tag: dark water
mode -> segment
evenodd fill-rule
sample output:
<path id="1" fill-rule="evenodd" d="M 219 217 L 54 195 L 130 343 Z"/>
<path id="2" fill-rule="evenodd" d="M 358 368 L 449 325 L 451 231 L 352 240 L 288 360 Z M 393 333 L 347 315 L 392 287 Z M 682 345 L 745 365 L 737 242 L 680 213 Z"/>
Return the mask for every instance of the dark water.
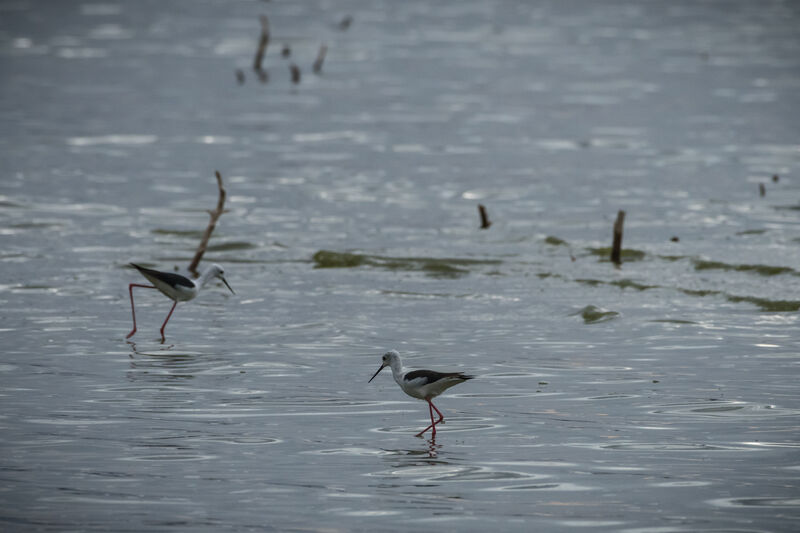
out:
<path id="1" fill-rule="evenodd" d="M 37 2 L 21 0 L 0 3 L 0 152 L 4 164 L 0 184 L 0 525 L 7 531 L 486 531 L 794 531 L 800 515 L 800 425 L 798 313 L 800 309 L 800 143 L 800 11 L 796 2 L 473 1 L 449 2 Z M 213 170 L 221 170 L 230 196 L 205 260 L 222 263 L 236 296 L 213 284 L 195 301 L 178 306 L 161 345 L 157 331 L 171 303 L 154 291 L 137 294 L 139 333 L 131 339 L 127 283 L 143 281 L 124 266 L 131 260 L 167 269 L 188 266 L 216 200 Z M 448 420 L 433 440 L 413 437 L 428 422 L 425 404 L 405 396 L 386 373 L 366 384 L 387 348 L 401 350 L 407 365 L 478 374 L 436 401 Z M 269 14 L 273 36 L 264 63 L 270 82 L 261 84 L 250 69 L 262 14 Z M 612 221 L 626 209 L 624 265 L 616 270 L 607 260 Z M 329 50 L 320 76 L 309 69 L 323 41 Z M 479 231 L 476 204 L 486 204 L 493 227 Z M 303 80 L 292 87 L 288 63 L 300 66 Z"/>

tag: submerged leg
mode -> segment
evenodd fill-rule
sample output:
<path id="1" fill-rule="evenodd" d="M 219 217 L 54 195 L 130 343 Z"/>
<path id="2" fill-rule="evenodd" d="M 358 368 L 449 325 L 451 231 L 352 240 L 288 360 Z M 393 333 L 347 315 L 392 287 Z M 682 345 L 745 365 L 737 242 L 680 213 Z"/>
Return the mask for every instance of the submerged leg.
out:
<path id="1" fill-rule="evenodd" d="M 165 327 L 171 316 L 178 302 L 175 300 L 173 305 L 162 326 L 160 330 L 162 338 L 161 340 L 163 344 L 164 340 L 165 342 L 165 337 L 164 333 Z"/>
<path id="2" fill-rule="evenodd" d="M 135 334 L 137 330 L 135 314 L 134 302 L 132 290 L 135 287 L 155 289 L 154 286 L 138 284 L 133 284 L 133 283 L 129 285 L 129 290 L 131 305 L 133 321 L 133 328 L 131 332 L 126 336 L 126 339 L 129 338 Z"/>

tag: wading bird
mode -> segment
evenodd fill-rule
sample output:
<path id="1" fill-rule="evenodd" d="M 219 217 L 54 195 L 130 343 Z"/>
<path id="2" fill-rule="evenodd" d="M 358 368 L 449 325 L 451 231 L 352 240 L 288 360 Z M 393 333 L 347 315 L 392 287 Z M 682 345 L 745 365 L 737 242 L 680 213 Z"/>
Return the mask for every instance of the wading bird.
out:
<path id="1" fill-rule="evenodd" d="M 132 267 L 136 268 L 152 285 L 147 285 L 131 283 L 129 287 L 133 320 L 133 329 L 125 338 L 129 338 L 135 334 L 137 330 L 133 294 L 132 289 L 136 287 L 156 289 L 175 302 L 174 303 L 160 330 L 163 344 L 165 339 L 164 330 L 178 302 L 192 300 L 197 296 L 201 288 L 212 278 L 219 278 L 234 295 L 234 292 L 224 277 L 224 272 L 221 266 L 213 264 L 207 268 L 197 280 L 193 280 L 179 274 L 154 270 L 131 263 Z"/>
<path id="2" fill-rule="evenodd" d="M 368 382 L 373 380 L 383 368 L 389 366 L 395 381 L 407 395 L 419 399 L 424 400 L 428 403 L 431 421 L 430 425 L 415 436 L 422 436 L 428 429 L 432 429 L 432 436 L 436 435 L 436 424 L 445 422 L 441 412 L 433 405 L 432 400 L 447 389 L 475 377 L 460 372 L 448 373 L 443 373 L 430 370 L 417 370 L 409 371 L 403 368 L 399 354 L 395 349 L 383 354 L 381 366 Z M 439 415 L 439 419 L 434 421 L 433 410 Z"/>

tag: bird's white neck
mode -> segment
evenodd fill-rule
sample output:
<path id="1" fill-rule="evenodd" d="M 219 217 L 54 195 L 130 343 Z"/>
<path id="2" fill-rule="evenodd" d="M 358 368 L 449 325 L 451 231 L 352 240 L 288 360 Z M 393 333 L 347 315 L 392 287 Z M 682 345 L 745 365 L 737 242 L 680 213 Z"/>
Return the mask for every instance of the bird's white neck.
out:
<path id="1" fill-rule="evenodd" d="M 390 367 L 394 378 L 397 383 L 402 385 L 402 378 L 405 373 L 405 370 L 400 359 L 398 358 L 393 358 L 390 362 Z"/>
<path id="2" fill-rule="evenodd" d="M 204 286 L 214 274 L 214 267 L 210 267 L 205 270 L 195 282 L 198 289 Z"/>

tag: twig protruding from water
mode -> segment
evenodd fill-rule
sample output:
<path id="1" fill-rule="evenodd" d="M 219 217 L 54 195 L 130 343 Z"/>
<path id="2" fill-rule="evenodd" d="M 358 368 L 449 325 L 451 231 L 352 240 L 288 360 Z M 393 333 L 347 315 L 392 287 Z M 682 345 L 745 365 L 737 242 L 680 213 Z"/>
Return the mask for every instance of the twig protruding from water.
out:
<path id="1" fill-rule="evenodd" d="M 478 203 L 478 209 L 480 216 L 481 220 L 481 224 L 480 229 L 488 229 L 492 224 L 488 217 L 487 211 L 484 205 Z"/>
<path id="2" fill-rule="evenodd" d="M 291 79 L 293 84 L 299 84 L 301 80 L 301 72 L 299 68 L 296 64 L 293 63 L 289 65 L 289 66 L 291 73 Z"/>
<path id="3" fill-rule="evenodd" d="M 766 193 L 766 189 L 764 184 L 763 183 L 759 183 L 759 195 L 762 197 L 764 197 Z"/>
<path id="4" fill-rule="evenodd" d="M 203 256 L 207 248 L 208 242 L 217 222 L 224 210 L 224 205 L 226 197 L 226 191 L 224 187 L 221 175 L 219 171 L 215 171 L 219 193 L 217 205 L 215 209 L 208 211 L 210 218 L 209 223 L 203 235 L 199 246 L 188 268 L 188 270 L 196 277 L 200 276 L 197 267 Z"/>
<path id="5" fill-rule="evenodd" d="M 345 16 L 339 23 L 338 26 L 341 31 L 346 31 L 350 26 L 353 21 L 353 17 L 348 15 L 349 16 Z"/>
<path id="6" fill-rule="evenodd" d="M 327 52 L 327 45 L 321 45 L 316 59 L 313 64 L 313 72 L 318 75 L 321 72 L 323 63 Z"/>
<path id="7" fill-rule="evenodd" d="M 265 15 L 261 15 L 260 20 L 262 28 L 256 53 L 253 66 L 254 71 L 258 72 L 262 71 L 262 64 L 263 60 L 269 40 L 270 35 L 269 28 L 269 23 L 268 19 Z"/>
<path id="8" fill-rule="evenodd" d="M 610 259 L 615 265 L 619 266 L 621 263 L 621 251 L 623 231 L 623 227 L 625 215 L 625 211 L 619 209 L 616 220 L 613 226 L 613 239 Z"/>

